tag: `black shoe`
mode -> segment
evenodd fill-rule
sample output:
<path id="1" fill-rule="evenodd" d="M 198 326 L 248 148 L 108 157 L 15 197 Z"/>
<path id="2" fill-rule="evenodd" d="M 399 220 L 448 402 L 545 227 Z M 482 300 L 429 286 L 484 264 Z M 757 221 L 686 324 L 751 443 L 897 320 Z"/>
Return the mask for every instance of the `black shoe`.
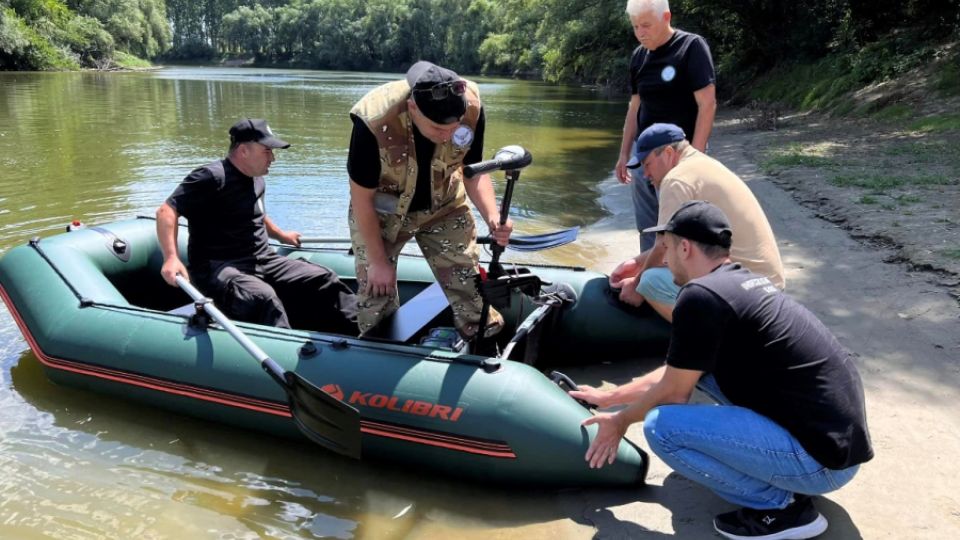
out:
<path id="1" fill-rule="evenodd" d="M 827 519 L 816 510 L 809 496 L 797 494 L 794 502 L 783 509 L 761 510 L 742 508 L 733 512 L 717 515 L 714 520 L 714 529 L 725 537 L 736 540 L 746 539 L 777 540 L 803 540 L 815 537 L 823 533 L 828 527 Z"/>

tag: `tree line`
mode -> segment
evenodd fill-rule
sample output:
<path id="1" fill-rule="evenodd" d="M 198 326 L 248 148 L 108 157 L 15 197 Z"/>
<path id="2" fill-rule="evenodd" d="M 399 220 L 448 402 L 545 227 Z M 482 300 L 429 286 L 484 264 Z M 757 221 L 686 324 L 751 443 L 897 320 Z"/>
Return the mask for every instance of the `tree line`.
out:
<path id="1" fill-rule="evenodd" d="M 400 71 L 417 59 L 429 59 L 465 73 L 535 76 L 550 81 L 575 81 L 622 87 L 625 83 L 630 52 L 637 44 L 624 11 L 624 0 L 0 0 L 0 66 L 7 69 L 43 69 L 103 65 L 119 52 L 150 59 L 209 61 L 226 57 L 253 58 L 258 64 L 323 69 Z M 914 47 L 913 41 L 941 41 L 960 38 L 960 0 L 672 0 L 674 26 L 706 36 L 722 77 L 746 80 L 783 63 L 815 60 L 835 51 L 855 51 L 875 41 L 913 29 L 912 35 L 901 47 Z"/>
<path id="2" fill-rule="evenodd" d="M 172 33 L 164 0 L 0 0 L 0 69 L 31 70 L 94 68 L 110 67 L 118 57 L 156 58 L 170 49 Z"/>

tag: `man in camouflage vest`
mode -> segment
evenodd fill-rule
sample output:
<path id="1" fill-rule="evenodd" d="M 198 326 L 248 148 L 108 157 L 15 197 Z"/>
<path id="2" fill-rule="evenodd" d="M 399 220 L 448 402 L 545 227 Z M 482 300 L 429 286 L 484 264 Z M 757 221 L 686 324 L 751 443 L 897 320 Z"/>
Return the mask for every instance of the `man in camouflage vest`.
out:
<path id="1" fill-rule="evenodd" d="M 384 84 L 370 91 L 350 111 L 353 126 L 348 161 L 351 200 L 349 222 L 359 285 L 359 328 L 363 334 L 399 307 L 396 271 L 398 254 L 409 239 L 415 238 L 452 308 L 457 329 L 468 340 L 476 335 L 483 303 L 474 280 L 479 270 L 476 224 L 466 200 L 469 196 L 498 243 L 505 246 L 512 230 L 512 221 L 499 225 L 500 217 L 491 180 L 487 174 L 465 179 L 462 167 L 481 161 L 485 120 L 477 85 L 458 76 L 455 72 L 422 60 L 409 68 L 405 79 Z M 485 335 L 494 335 L 502 326 L 502 316 L 492 309 Z"/>

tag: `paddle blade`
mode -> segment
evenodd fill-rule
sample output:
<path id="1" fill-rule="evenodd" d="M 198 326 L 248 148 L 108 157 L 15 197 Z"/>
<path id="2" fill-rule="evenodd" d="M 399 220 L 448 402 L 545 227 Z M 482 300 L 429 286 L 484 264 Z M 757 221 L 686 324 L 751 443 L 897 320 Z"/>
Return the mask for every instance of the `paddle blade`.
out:
<path id="1" fill-rule="evenodd" d="M 519 251 L 537 251 L 557 247 L 571 243 L 577 239 L 579 231 L 579 226 L 566 229 L 537 235 L 511 236 L 508 245 L 508 249 Z M 478 243 L 484 244 L 493 243 L 489 236 L 478 240 Z"/>
<path id="2" fill-rule="evenodd" d="M 355 459 L 360 459 L 361 451 L 360 416 L 358 410 L 328 394 L 294 372 L 288 371 L 284 373 L 286 381 L 285 387 L 290 401 L 291 412 L 297 426 L 303 434 L 316 443 L 330 450 Z"/>

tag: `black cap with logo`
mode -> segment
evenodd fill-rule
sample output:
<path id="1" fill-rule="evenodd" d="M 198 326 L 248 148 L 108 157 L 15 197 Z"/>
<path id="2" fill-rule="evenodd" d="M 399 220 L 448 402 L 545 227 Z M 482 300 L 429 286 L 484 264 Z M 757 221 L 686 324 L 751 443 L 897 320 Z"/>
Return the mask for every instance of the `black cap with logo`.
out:
<path id="1" fill-rule="evenodd" d="M 690 200 L 681 205 L 666 224 L 644 229 L 643 233 L 656 232 L 668 232 L 704 244 L 730 248 L 732 240 L 732 231 L 729 221 L 723 211 L 716 206 L 708 202 L 700 200 Z"/>
<path id="2" fill-rule="evenodd" d="M 290 147 L 290 144 L 275 137 L 274 133 L 263 119 L 254 119 L 246 118 L 239 121 L 230 128 L 229 133 L 231 140 L 231 144 L 236 144 L 248 142 L 256 142 L 275 149 L 285 149 Z"/>
<path id="3" fill-rule="evenodd" d="M 456 72 L 436 65 L 427 61 L 418 61 L 406 72 L 406 79 L 411 89 L 412 96 L 417 106 L 424 115 L 432 121 L 439 124 L 448 124 L 459 122 L 466 110 L 466 101 L 464 97 L 466 83 Z"/>

